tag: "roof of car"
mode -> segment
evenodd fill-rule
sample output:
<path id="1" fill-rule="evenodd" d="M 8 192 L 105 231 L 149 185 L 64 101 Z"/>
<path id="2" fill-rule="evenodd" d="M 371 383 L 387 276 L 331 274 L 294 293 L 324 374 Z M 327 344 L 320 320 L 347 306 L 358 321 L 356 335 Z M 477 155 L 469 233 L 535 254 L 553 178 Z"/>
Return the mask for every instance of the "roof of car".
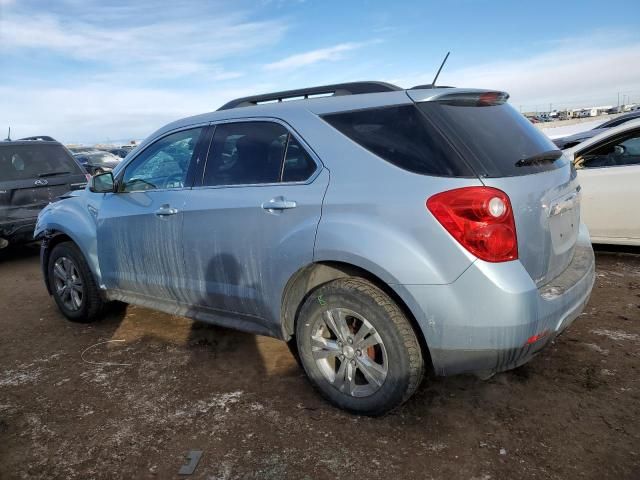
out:
<path id="1" fill-rule="evenodd" d="M 607 129 L 603 129 L 602 131 L 578 144 L 565 150 L 572 153 L 577 151 L 581 151 L 609 137 L 613 137 L 626 131 L 636 129 L 640 127 L 640 119 L 634 119 L 636 120 L 631 120 L 618 126 Z"/>
<path id="2" fill-rule="evenodd" d="M 53 140 L 13 140 L 9 141 L 5 140 L 6 141 L 0 141 L 0 146 L 14 145 L 12 146 L 19 145 L 61 145 L 60 142 Z"/>
<path id="3" fill-rule="evenodd" d="M 175 121 L 161 128 L 145 140 L 142 145 L 161 134 L 177 129 L 209 122 L 245 118 L 271 117 L 284 119 L 295 112 L 302 110 L 318 115 L 344 111 L 412 103 L 412 98 L 417 101 L 430 101 L 446 95 L 462 93 L 475 93 L 491 91 L 484 89 L 468 89 L 464 88 L 420 86 L 416 89 L 405 89 L 381 82 L 357 82 L 356 93 L 344 93 L 345 86 L 349 86 L 353 89 L 353 84 L 341 84 L 260 95 L 233 100 L 215 111 L 185 118 Z M 327 89 L 335 88 L 335 93 L 321 96 L 310 96 Z M 365 84 L 370 87 L 363 87 L 359 84 Z"/>
<path id="4" fill-rule="evenodd" d="M 640 110 L 628 112 L 618 116 L 617 117 L 607 121 L 595 128 L 608 128 L 610 124 L 616 124 L 621 121 L 623 122 L 633 118 L 640 117 Z"/>

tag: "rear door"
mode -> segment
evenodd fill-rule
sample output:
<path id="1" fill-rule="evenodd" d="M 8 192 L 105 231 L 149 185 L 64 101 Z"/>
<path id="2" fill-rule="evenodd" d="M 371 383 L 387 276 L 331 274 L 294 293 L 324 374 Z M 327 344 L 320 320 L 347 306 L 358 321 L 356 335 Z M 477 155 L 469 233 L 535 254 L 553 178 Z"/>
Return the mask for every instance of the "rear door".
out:
<path id="1" fill-rule="evenodd" d="M 42 208 L 70 190 L 84 188 L 87 181 L 84 172 L 62 145 L 55 143 L 34 142 L 13 142 L 5 144 L 0 144 L 0 223 L 14 223 L 27 222 L 35 219 Z"/>
<path id="2" fill-rule="evenodd" d="M 637 212 L 637 207 L 640 203 L 640 127 L 601 141 L 577 152 L 575 156 L 575 162 L 580 182 L 583 188 L 583 218 L 589 228 L 594 241 L 623 242 L 627 239 L 640 240 L 640 216 Z"/>
<path id="3" fill-rule="evenodd" d="M 285 125 L 276 121 L 244 121 L 217 124 L 200 186 L 194 189 L 185 208 L 184 231 L 185 262 L 188 279 L 190 302 L 204 312 L 222 313 L 250 323 L 274 332 L 279 328 L 278 312 L 285 284 L 298 269 L 312 262 L 315 235 L 321 212 L 322 201 L 328 182 L 328 173 L 306 145 Z"/>
<path id="4" fill-rule="evenodd" d="M 199 158 L 202 140 L 206 135 L 207 127 L 197 127 L 182 130 L 166 135 L 148 146 L 129 162 L 118 176 L 118 193 L 106 193 L 98 209 L 97 241 L 98 257 L 102 278 L 107 288 L 121 293 L 161 299 L 170 302 L 180 302 L 184 296 L 184 263 L 182 243 L 182 230 L 183 216 L 193 176 L 193 169 Z"/>
<path id="5" fill-rule="evenodd" d="M 572 259 L 580 222 L 580 190 L 576 174 L 567 159 L 548 138 L 537 130 L 526 118 L 506 103 L 508 96 L 500 92 L 452 92 L 424 102 L 432 93 L 420 90 L 408 93 L 417 103 L 418 107 L 448 139 L 485 185 L 500 189 L 509 196 L 514 212 L 518 242 L 519 259 L 538 286 L 551 280 L 565 269 Z"/>

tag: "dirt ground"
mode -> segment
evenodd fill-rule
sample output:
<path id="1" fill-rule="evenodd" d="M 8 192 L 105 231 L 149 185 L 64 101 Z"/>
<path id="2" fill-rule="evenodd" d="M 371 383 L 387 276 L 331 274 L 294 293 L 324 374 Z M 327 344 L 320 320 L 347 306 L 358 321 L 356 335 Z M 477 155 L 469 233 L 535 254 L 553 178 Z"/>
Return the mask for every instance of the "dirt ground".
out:
<path id="1" fill-rule="evenodd" d="M 383 418 L 356 417 L 333 408 L 315 394 L 283 342 L 213 327 L 135 307 L 120 310 L 89 326 L 66 322 L 42 285 L 36 249 L 0 252 L 0 479 L 27 478 L 176 478 L 190 449 L 204 452 L 191 478 L 331 479 L 335 478 L 534 479 L 640 479 L 640 251 L 597 254 L 597 283 L 586 311 L 563 336 L 528 365 L 483 382 L 473 377 L 429 378 L 407 404 Z"/>

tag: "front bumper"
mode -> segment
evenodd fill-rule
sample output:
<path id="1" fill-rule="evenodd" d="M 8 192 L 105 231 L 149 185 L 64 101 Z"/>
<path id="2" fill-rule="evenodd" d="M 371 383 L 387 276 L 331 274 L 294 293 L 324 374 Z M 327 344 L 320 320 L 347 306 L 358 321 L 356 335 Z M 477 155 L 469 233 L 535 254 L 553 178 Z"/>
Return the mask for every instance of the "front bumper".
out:
<path id="1" fill-rule="evenodd" d="M 419 308 L 418 320 L 426 338 L 436 373 L 442 375 L 470 372 L 496 372 L 511 369 L 526 363 L 572 323 L 580 314 L 588 302 L 595 279 L 595 260 L 587 229 L 582 225 L 572 261 L 562 274 L 544 286 L 538 288 L 522 265 L 518 261 L 495 264 L 477 261 L 452 284 L 432 286 L 404 286 Z M 530 338 L 542 334 L 542 338 L 529 344 Z"/>

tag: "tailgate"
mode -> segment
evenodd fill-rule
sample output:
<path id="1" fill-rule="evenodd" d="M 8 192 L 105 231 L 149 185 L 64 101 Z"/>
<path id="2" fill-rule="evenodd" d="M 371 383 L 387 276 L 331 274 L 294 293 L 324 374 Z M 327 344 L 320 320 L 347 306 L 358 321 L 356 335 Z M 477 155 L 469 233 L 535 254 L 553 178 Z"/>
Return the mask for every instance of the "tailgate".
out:
<path id="1" fill-rule="evenodd" d="M 537 285 L 542 285 L 552 280 L 566 269 L 572 259 L 580 225 L 580 193 L 575 171 L 567 167 L 533 175 L 502 178 L 486 178 L 481 180 L 487 185 L 504 191 L 509 197 L 513 208 L 517 234 L 519 259 Z"/>
<path id="2" fill-rule="evenodd" d="M 67 176 L 57 178 L 19 180 L 0 182 L 0 222 L 5 223 L 35 218 L 43 207 L 54 201 L 60 196 L 69 191 L 85 187 L 87 181 L 84 175 Z"/>
<path id="3" fill-rule="evenodd" d="M 579 202 L 580 196 L 576 173 L 568 160 L 547 137 L 507 103 L 508 96 L 505 92 L 450 89 L 434 95 L 433 91 L 412 91 L 408 93 L 426 117 L 442 132 L 485 185 L 499 189 L 508 195 L 513 208 L 518 245 L 518 258 L 537 285 L 543 285 L 561 273 L 571 262 L 580 224 Z"/>

